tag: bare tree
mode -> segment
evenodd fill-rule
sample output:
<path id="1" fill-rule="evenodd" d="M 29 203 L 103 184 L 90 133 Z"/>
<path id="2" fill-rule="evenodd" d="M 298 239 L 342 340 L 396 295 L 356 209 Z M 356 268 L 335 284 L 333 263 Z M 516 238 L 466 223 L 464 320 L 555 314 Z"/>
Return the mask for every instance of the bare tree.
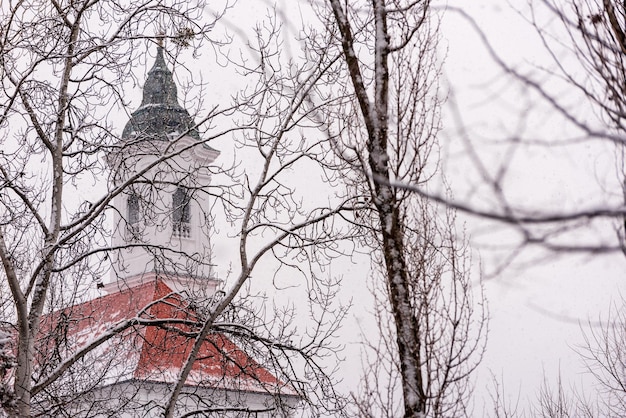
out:
<path id="1" fill-rule="evenodd" d="M 470 376 L 480 361 L 485 348 L 486 310 L 482 293 L 476 293 L 481 297 L 475 300 L 476 289 L 470 278 L 470 261 L 467 244 L 454 230 L 454 211 L 449 209 L 440 217 L 426 199 L 420 199 L 413 202 L 411 209 L 414 221 L 406 229 L 412 239 L 407 241 L 407 259 L 410 270 L 410 287 L 412 302 L 420 322 L 419 333 L 422 363 L 421 368 L 424 384 L 425 416 L 441 417 L 448 416 L 471 416 L 471 402 L 472 390 Z M 388 325 L 391 321 L 386 284 L 379 281 L 373 290 L 376 300 L 377 320 L 382 337 L 380 341 L 371 341 L 371 330 L 365 366 L 367 377 L 364 384 L 363 395 L 358 404 L 360 413 L 364 416 L 397 416 L 402 409 L 396 398 L 398 393 L 392 386 L 398 384 L 399 370 L 394 329 Z M 383 277 L 381 272 L 373 280 Z"/>
<path id="2" fill-rule="evenodd" d="M 323 34 L 312 30 L 306 42 L 313 54 L 322 45 L 335 44 L 340 58 L 326 82 L 326 87 L 317 88 L 313 101 L 334 98 L 317 116 L 325 122 L 325 129 L 339 162 L 336 168 L 351 194 L 364 204 L 351 220 L 360 231 L 361 243 L 372 255 L 379 324 L 387 324 L 391 318 L 392 327 L 383 325 L 381 342 L 373 341 L 367 351 L 378 359 L 365 362 L 365 367 L 372 367 L 361 398 L 357 399 L 358 412 L 364 416 L 383 414 L 408 417 L 461 415 L 465 413 L 469 394 L 469 376 L 480 360 L 484 348 L 485 318 L 484 306 L 475 310 L 464 251 L 455 234 L 454 215 L 450 212 L 439 217 L 435 208 L 411 192 L 394 186 L 396 182 L 426 186 L 438 169 L 436 137 L 440 129 L 440 106 L 442 98 L 438 89 L 440 66 L 437 48 L 438 18 L 430 7 L 430 2 L 394 2 L 377 1 L 346 4 L 331 0 L 326 7 L 318 4 L 317 13 L 328 32 Z M 396 401 L 394 387 L 402 392 L 400 406 Z"/>
<path id="3" fill-rule="evenodd" d="M 600 117 L 605 126 L 597 130 L 590 129 L 585 121 L 571 112 L 562 111 L 592 138 L 608 139 L 616 144 L 616 169 L 622 185 L 622 202 L 626 204 L 626 174 L 624 170 L 624 141 L 623 136 L 626 129 L 624 122 L 626 98 L 625 91 L 624 58 L 626 54 L 626 9 L 623 3 L 609 0 L 602 1 L 572 1 L 563 6 L 547 0 L 543 3 L 562 23 L 565 30 L 569 37 L 567 46 L 584 70 L 583 76 L 576 75 L 557 62 L 558 73 L 572 86 L 582 94 Z M 626 216 L 620 216 L 616 230 L 623 253 L 626 236 Z M 549 49 L 555 48 L 547 40 L 548 35 L 533 21 L 535 27 Z"/>
<path id="4" fill-rule="evenodd" d="M 626 321 L 624 315 L 623 306 L 616 306 L 608 318 L 598 324 L 588 324 L 588 330 L 583 331 L 585 344 L 577 350 L 583 360 L 588 371 L 593 377 L 598 387 L 599 399 L 587 400 L 583 398 L 581 404 L 591 411 L 595 409 L 600 410 L 604 416 L 622 416 L 626 411 L 626 407 L 624 394 L 626 390 L 626 380 L 624 373 L 626 362 L 624 347 Z"/>
<path id="5" fill-rule="evenodd" d="M 6 326 L 3 330 L 3 409 L 11 416 L 27 417 L 52 411 L 70 411 L 77 394 L 96 399 L 79 413 L 90 415 L 111 413 L 110 401 L 120 394 L 101 390 L 104 374 L 89 373 L 105 346 L 109 351 L 104 371 L 118 370 L 121 350 L 132 349 L 127 339 L 148 329 L 166 330 L 193 343 L 163 404 L 138 405 L 122 404 L 143 413 L 175 415 L 189 378 L 207 343 L 220 348 L 214 340 L 216 332 L 237 342 L 310 406 L 338 413 L 344 408 L 321 358 L 333 355 L 339 348 L 332 342 L 346 308 L 334 304 L 334 284 L 320 273 L 319 264 L 342 254 L 333 243 L 353 235 L 350 227 L 339 233 L 334 229 L 334 219 L 358 207 L 356 198 L 341 198 L 311 207 L 301 205 L 304 191 L 293 188 L 291 171 L 309 169 L 329 151 L 320 142 L 303 140 L 295 131 L 315 112 L 306 98 L 328 67 L 326 54 L 317 65 L 286 66 L 278 47 L 280 31 L 275 22 L 259 27 L 255 60 L 232 63 L 251 81 L 250 88 L 235 97 L 233 104 L 221 104 L 194 120 L 177 102 L 176 88 L 169 87 L 148 94 L 131 120 L 144 128 L 142 117 L 156 104 L 165 106 L 184 122 L 169 130 L 169 119 L 159 120 L 164 130 L 137 132 L 132 125 L 118 136 L 115 115 L 127 109 L 126 86 L 136 81 L 132 67 L 143 65 L 144 47 L 157 37 L 179 47 L 221 44 L 208 36 L 221 18 L 185 2 L 153 0 L 127 5 L 98 0 L 77 2 L 17 1 L 2 5 L 0 42 L 2 83 L 0 125 L 3 149 L 0 155 L 0 257 L 3 266 L 2 313 Z M 169 294 L 159 296 L 88 341 L 65 338 L 78 320 L 97 320 L 96 312 L 72 311 L 73 306 L 91 297 L 102 276 L 111 268 L 115 278 L 125 278 L 137 268 L 123 254 L 139 254 L 150 262 L 145 269 L 163 277 L 184 273 L 192 277 L 212 274 L 211 248 L 203 247 L 189 254 L 171 241 L 155 242 L 154 237 L 172 226 L 172 238 L 187 238 L 189 216 L 196 216 L 201 234 L 210 235 L 214 220 L 210 209 L 223 211 L 237 234 L 238 262 L 224 288 L 184 316 L 153 317 L 155 306 L 173 306 Z M 260 262 L 272 258 L 278 270 L 306 280 L 310 323 L 304 326 L 292 322 L 296 309 L 247 306 L 243 297 Z M 209 163 L 183 164 L 191 153 L 216 158 L 208 142 L 228 136 L 254 155 L 257 172 L 246 172 L 236 165 L 223 169 Z M 103 176 L 109 182 L 88 201 L 81 202 L 73 195 L 84 185 L 101 185 Z M 270 411 L 209 405 L 188 414 Z M 163 49 L 159 49 L 152 82 L 164 83 Z M 190 200 L 200 212 L 190 215 L 187 206 Z M 269 281 L 275 277 L 259 273 L 257 281 Z M 219 182 L 210 186 L 203 182 L 213 175 Z M 16 346 L 7 350 L 9 335 Z M 110 244 L 111 235 L 124 238 Z M 284 65 L 285 73 L 274 71 Z"/>
<path id="6" fill-rule="evenodd" d="M 129 81 L 132 65 L 138 61 L 140 36 L 145 30 L 158 33 L 157 22 L 168 25 L 183 42 L 187 33 L 205 34 L 209 28 L 193 22 L 200 9 L 185 8 L 183 3 L 143 2 L 127 8 L 97 1 L 49 2 L 5 2 L 2 7 L 2 31 L 0 43 L 2 52 L 2 113 L 0 117 L 3 147 L 1 167 L 2 183 L 2 215 L 0 238 L 0 254 L 5 282 L 11 292 L 4 303 L 9 306 L 7 319 L 15 323 L 16 340 L 14 378 L 10 400 L 5 405 L 14 415 L 30 416 L 35 372 L 35 342 L 41 329 L 41 320 L 54 288 L 64 293 L 71 285 L 83 290 L 93 278 L 102 275 L 106 232 L 103 226 L 104 214 L 113 198 L 124 189 L 114 189 L 96 202 L 69 202 L 66 196 L 79 179 L 88 180 L 104 173 L 101 155 L 113 144 L 112 124 L 104 108 L 123 109 L 126 103 L 120 84 Z"/>
<path id="7" fill-rule="evenodd" d="M 516 12 L 534 26 L 549 61 L 536 66 L 507 61 L 494 46 L 494 43 L 476 20 L 462 8 L 450 7 L 448 12 L 462 17 L 476 33 L 487 54 L 510 82 L 528 95 L 528 105 L 511 113 L 516 131 L 494 134 L 500 136 L 495 142 L 500 147 L 505 158 L 492 162 L 475 137 L 480 135 L 472 132 L 455 102 L 450 103 L 452 118 L 458 129 L 454 137 L 460 139 L 482 184 L 473 186 L 487 191 L 478 199 L 462 201 L 448 198 L 415 185 L 397 184 L 424 196 L 480 218 L 506 224 L 516 230 L 522 242 L 518 246 L 536 245 L 558 253 L 606 253 L 622 251 L 623 234 L 624 202 L 622 190 L 604 190 L 601 195 L 585 204 L 570 208 L 534 206 L 517 203 L 507 185 L 514 155 L 521 149 L 544 149 L 557 146 L 575 147 L 582 142 L 616 146 L 615 168 L 618 184 L 623 184 L 623 105 L 620 91 L 623 87 L 623 52 L 620 41 L 624 33 L 624 11 L 619 2 L 590 0 L 559 2 L 548 0 L 529 1 L 526 9 L 522 5 Z M 573 243 L 568 237 L 571 232 L 594 227 L 608 220 L 617 222 L 618 240 L 598 234 L 590 234 L 586 241 Z M 530 126 L 533 112 L 551 115 L 550 123 L 561 124 L 568 129 L 555 133 L 545 133 L 539 128 Z M 486 208 L 475 202 L 487 199 L 495 204 L 490 208 Z M 501 92 L 493 91 L 497 97 Z"/>
<path id="8" fill-rule="evenodd" d="M 625 236 L 626 174 L 624 170 L 624 146 L 626 98 L 625 90 L 626 24 L 626 10 L 624 3 L 611 0 L 574 0 L 563 3 L 548 0 L 533 3 L 531 10 L 535 13 L 528 17 L 554 60 L 553 75 L 559 78 L 586 100 L 588 107 L 599 117 L 599 124 L 594 122 L 549 92 L 545 85 L 527 77 L 516 76 L 546 99 L 556 111 L 581 131 L 587 140 L 607 141 L 614 145 L 615 160 L 616 190 L 606 190 L 606 194 L 615 196 L 615 208 L 597 216 L 607 216 L 615 224 L 616 240 L 608 244 L 601 243 L 586 249 L 593 251 L 624 251 Z M 578 351 L 597 387 L 596 396 L 591 396 L 585 391 L 572 389 L 568 400 L 560 377 L 554 390 L 547 389 L 545 383 L 539 399 L 539 406 L 545 416 L 620 416 L 625 413 L 623 363 L 624 352 L 623 337 L 624 319 L 620 308 L 613 309 L 616 314 L 607 320 L 589 324 L 588 331 L 583 331 L 585 345 Z M 560 29 L 567 35 L 556 40 L 551 30 L 542 26 L 539 21 L 541 6 L 561 23 Z M 576 72 L 558 59 L 564 53 L 584 70 Z"/>
<path id="9" fill-rule="evenodd" d="M 493 47 L 492 43 L 474 19 L 461 10 L 454 10 L 465 17 L 479 35 L 492 58 L 509 75 L 506 79 L 521 85 L 551 112 L 577 133 L 571 137 L 559 136 L 549 138 L 540 131 L 530 141 L 518 136 L 506 138 L 513 148 L 517 146 L 553 148 L 576 144 L 584 143 L 605 153 L 612 147 L 614 151 L 614 177 L 599 186 L 600 196 L 593 198 L 597 205 L 567 210 L 557 208 L 549 212 L 540 207 L 527 207 L 525 212 L 502 199 L 501 211 L 484 211 L 465 203 L 449 202 L 454 206 L 473 214 L 507 223 L 518 229 L 523 237 L 522 245 L 535 244 L 559 254 L 578 252 L 595 254 L 599 253 L 624 251 L 625 206 L 624 191 L 624 150 L 625 68 L 626 10 L 624 3 L 611 0 L 575 0 L 565 1 L 539 0 L 530 2 L 527 15 L 521 12 L 535 29 L 551 61 L 540 68 L 515 66 L 505 61 Z M 545 378 L 531 416 L 623 416 L 624 412 L 620 387 L 623 383 L 620 359 L 624 354 L 621 342 L 622 318 L 618 315 L 607 322 L 589 323 L 589 331 L 584 331 L 585 345 L 579 352 L 595 385 L 580 391 L 572 382 L 571 388 L 559 378 L 554 384 Z M 610 236 L 599 233 L 589 234 L 582 243 L 579 235 L 573 242 L 566 242 L 570 232 L 597 226 L 599 222 L 612 225 L 616 233 Z M 495 196 L 502 196 L 503 177 L 495 176 L 484 181 Z M 496 416 L 524 416 L 523 412 L 508 412 L 500 397 L 496 397 Z M 507 168 L 503 167 L 497 174 L 505 173 Z M 563 89 L 551 88 L 556 84 Z M 517 117 L 522 122 L 525 115 Z"/>

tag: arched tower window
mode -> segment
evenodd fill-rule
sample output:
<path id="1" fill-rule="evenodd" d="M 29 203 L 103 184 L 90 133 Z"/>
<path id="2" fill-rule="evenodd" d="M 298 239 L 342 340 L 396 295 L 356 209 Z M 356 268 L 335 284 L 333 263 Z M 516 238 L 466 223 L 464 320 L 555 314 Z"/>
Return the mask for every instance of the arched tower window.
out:
<path id="1" fill-rule="evenodd" d="M 133 225 L 137 223 L 141 220 L 140 218 L 139 203 L 139 199 L 138 195 L 133 193 L 134 194 L 129 195 L 127 201 L 127 220 L 128 224 Z"/>
<path id="2" fill-rule="evenodd" d="M 191 228 L 190 224 L 191 220 L 190 201 L 190 195 L 188 190 L 183 187 L 178 187 L 173 195 L 173 209 L 172 213 L 173 233 L 174 236 L 186 238 L 190 238 L 191 234 Z"/>

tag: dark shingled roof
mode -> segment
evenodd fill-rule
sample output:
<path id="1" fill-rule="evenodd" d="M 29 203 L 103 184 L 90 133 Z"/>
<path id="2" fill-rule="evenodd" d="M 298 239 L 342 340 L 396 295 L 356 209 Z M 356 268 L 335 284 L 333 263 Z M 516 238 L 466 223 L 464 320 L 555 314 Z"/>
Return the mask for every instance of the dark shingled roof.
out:
<path id="1" fill-rule="evenodd" d="M 162 47 L 158 47 L 156 59 L 152 69 L 148 72 L 148 76 L 143 89 L 143 99 L 140 107 L 134 112 L 123 130 L 122 139 L 141 137 L 147 139 L 168 140 L 168 134 L 177 136 L 182 133 L 186 133 L 196 139 L 200 139 L 198 130 L 194 127 L 195 123 L 189 112 L 178 104 L 177 95 L 177 88 L 172 77 L 172 73 L 167 67 L 164 59 Z"/>

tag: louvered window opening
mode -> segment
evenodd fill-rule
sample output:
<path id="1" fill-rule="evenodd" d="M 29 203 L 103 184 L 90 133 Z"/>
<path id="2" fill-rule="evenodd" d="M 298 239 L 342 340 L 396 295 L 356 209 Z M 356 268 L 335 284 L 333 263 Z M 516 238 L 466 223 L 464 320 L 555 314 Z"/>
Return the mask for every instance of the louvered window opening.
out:
<path id="1" fill-rule="evenodd" d="M 183 187 L 178 187 L 173 196 L 173 210 L 172 214 L 173 236 L 184 238 L 191 238 L 191 226 L 190 195 L 187 189 Z"/>

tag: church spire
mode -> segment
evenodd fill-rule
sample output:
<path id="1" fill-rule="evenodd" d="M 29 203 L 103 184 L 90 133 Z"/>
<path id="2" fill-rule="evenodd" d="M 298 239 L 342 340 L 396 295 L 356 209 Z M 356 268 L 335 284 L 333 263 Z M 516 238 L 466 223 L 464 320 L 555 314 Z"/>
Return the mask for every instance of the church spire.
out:
<path id="1" fill-rule="evenodd" d="M 168 69 L 164 59 L 164 52 L 163 48 L 160 44 L 157 49 L 157 53 L 154 65 L 148 73 L 148 77 L 145 83 L 143 91 L 143 100 L 141 106 L 152 104 L 164 104 L 178 106 L 177 95 L 177 88 L 174 82 L 172 72 Z"/>
<path id="2" fill-rule="evenodd" d="M 122 139 L 135 138 L 147 140 L 167 140 L 177 137 L 183 133 L 199 141 L 199 133 L 192 118 L 187 110 L 180 106 L 177 97 L 177 88 L 172 73 L 168 68 L 164 58 L 164 48 L 159 44 L 157 50 L 155 61 L 149 72 L 143 88 L 143 98 L 140 107 L 133 113 L 131 118 L 125 127 L 122 135 Z"/>

